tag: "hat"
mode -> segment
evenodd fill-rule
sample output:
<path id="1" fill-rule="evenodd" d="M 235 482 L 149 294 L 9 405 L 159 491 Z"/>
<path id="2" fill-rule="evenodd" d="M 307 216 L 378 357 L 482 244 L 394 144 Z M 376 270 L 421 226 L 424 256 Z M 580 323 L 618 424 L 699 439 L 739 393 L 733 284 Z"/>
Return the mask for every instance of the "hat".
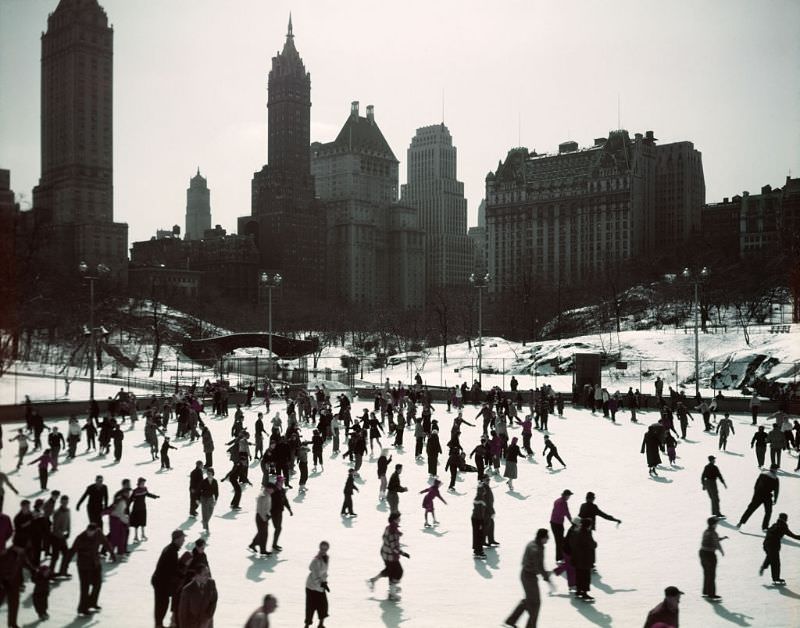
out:
<path id="1" fill-rule="evenodd" d="M 586 497 L 587 501 L 588 500 L 595 498 L 595 493 L 590 491 L 591 492 L 587 492 Z"/>
<path id="2" fill-rule="evenodd" d="M 175 540 L 179 538 L 185 538 L 185 534 L 183 530 L 177 529 L 172 532 L 172 539 Z"/>
<path id="3" fill-rule="evenodd" d="M 709 461 L 713 461 L 717 458 L 715 456 L 711 455 L 709 455 L 708 458 Z"/>
<path id="4" fill-rule="evenodd" d="M 684 593 L 674 586 L 669 586 L 665 589 L 664 594 L 665 592 L 665 597 L 672 597 L 680 595 L 683 595 Z"/>
<path id="5" fill-rule="evenodd" d="M 571 490 L 567 489 L 562 492 L 562 496 L 570 496 L 573 494 Z"/>

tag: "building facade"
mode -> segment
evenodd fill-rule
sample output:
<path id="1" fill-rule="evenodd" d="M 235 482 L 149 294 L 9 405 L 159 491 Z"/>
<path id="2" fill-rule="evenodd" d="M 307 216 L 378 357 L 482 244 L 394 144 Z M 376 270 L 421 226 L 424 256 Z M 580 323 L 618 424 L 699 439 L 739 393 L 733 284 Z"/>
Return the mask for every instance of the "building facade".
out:
<path id="1" fill-rule="evenodd" d="M 185 220 L 185 239 L 190 240 L 197 240 L 202 238 L 205 231 L 211 227 L 210 191 L 208 187 L 206 178 L 201 175 L 198 167 L 196 175 L 190 179 L 190 184 L 187 190 L 187 202 Z"/>
<path id="2" fill-rule="evenodd" d="M 441 291 L 450 286 L 466 285 L 473 261 L 473 245 L 467 233 L 467 201 L 464 197 L 464 184 L 456 179 L 457 159 L 457 150 L 447 127 L 442 123 L 418 128 L 407 151 L 407 183 L 401 187 L 401 203 L 419 210 L 419 226 L 425 233 L 425 243 L 426 292 Z"/>
<path id="3" fill-rule="evenodd" d="M 41 84 L 41 178 L 33 193 L 34 210 L 43 214 L 48 224 L 44 236 L 49 245 L 41 248 L 56 266 L 77 269 L 78 261 L 85 261 L 91 265 L 103 263 L 109 266 L 117 279 L 125 282 L 127 269 L 127 224 L 113 222 L 113 29 L 109 26 L 107 16 L 96 0 L 60 0 L 54 12 L 49 15 L 47 31 L 42 35 Z"/>
<path id="4" fill-rule="evenodd" d="M 314 194 L 314 184 L 310 168 L 310 77 L 295 46 L 291 17 L 283 49 L 273 58 L 268 80 L 268 163 L 253 176 L 251 190 L 251 215 L 239 218 L 238 233 L 244 235 L 252 235 L 259 252 L 261 268 L 279 272 L 284 276 L 284 290 L 318 296 L 324 290 L 324 213 Z"/>
<path id="5" fill-rule="evenodd" d="M 656 151 L 656 166 L 655 227 L 659 246 L 672 249 L 688 241 L 691 236 L 699 232 L 701 227 L 701 215 L 705 202 L 705 187 L 701 153 L 695 149 L 692 142 L 683 141 L 673 143 L 658 145 Z"/>
<path id="6" fill-rule="evenodd" d="M 574 142 L 561 143 L 557 155 L 540 155 L 525 148 L 512 149 L 496 171 L 486 176 L 487 263 L 490 276 L 489 292 L 530 291 L 538 283 L 580 282 L 643 251 L 655 241 L 654 175 L 656 147 L 651 133 L 630 138 L 627 131 L 611 131 L 608 137 L 595 140 L 594 146 L 582 149 Z"/>
<path id="7" fill-rule="evenodd" d="M 469 273 L 475 273 L 482 276 L 487 272 L 488 266 L 486 256 L 487 249 L 486 208 L 486 200 L 482 199 L 478 209 L 478 225 L 468 228 L 468 235 L 472 243 L 473 252 L 472 263 Z"/>
<path id="8" fill-rule="evenodd" d="M 366 118 L 359 115 L 359 102 L 352 102 L 350 115 L 335 140 L 325 144 L 316 142 L 311 146 L 312 166 L 317 194 L 325 206 L 327 217 L 327 276 L 328 294 L 332 299 L 351 304 L 397 306 L 405 309 L 423 307 L 425 299 L 425 279 L 424 234 L 419 225 L 419 210 L 397 203 L 398 181 L 398 162 L 375 121 L 374 108 L 368 105 Z"/>

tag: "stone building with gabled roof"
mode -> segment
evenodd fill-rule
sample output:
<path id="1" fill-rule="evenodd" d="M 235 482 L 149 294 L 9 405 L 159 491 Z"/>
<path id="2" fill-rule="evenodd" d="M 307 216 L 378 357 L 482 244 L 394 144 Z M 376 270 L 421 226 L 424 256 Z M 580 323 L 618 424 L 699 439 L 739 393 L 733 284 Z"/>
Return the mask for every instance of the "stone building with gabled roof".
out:
<path id="1" fill-rule="evenodd" d="M 311 146 L 311 166 L 318 198 L 325 205 L 327 232 L 327 292 L 329 297 L 347 304 L 399 307 L 405 309 L 422 308 L 425 298 L 424 233 L 419 227 L 418 210 L 397 203 L 399 163 L 375 121 L 374 108 L 368 105 L 366 117 L 359 115 L 359 102 L 352 102 L 350 114 L 334 141 L 327 143 L 314 142 Z"/>

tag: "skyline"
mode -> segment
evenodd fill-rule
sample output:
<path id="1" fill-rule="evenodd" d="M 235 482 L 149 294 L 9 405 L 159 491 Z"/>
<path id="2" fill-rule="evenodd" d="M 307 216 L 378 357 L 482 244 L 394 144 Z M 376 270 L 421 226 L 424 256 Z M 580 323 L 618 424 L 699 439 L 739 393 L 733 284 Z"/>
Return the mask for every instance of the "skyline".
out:
<path id="1" fill-rule="evenodd" d="M 187 186 L 198 165 L 211 190 L 212 221 L 235 233 L 236 216 L 250 214 L 250 180 L 267 160 L 266 82 L 272 56 L 282 47 L 291 10 L 297 48 L 311 76 L 311 141 L 331 142 L 348 117 L 352 100 L 374 105 L 376 121 L 400 162 L 400 184 L 405 183 L 406 151 L 417 128 L 445 120 L 458 150 L 458 179 L 464 182 L 470 226 L 476 224 L 485 176 L 516 145 L 551 154 L 563 140 L 574 139 L 582 148 L 617 127 L 618 96 L 621 102 L 621 126 L 632 133 L 653 130 L 660 143 L 689 140 L 703 153 L 707 203 L 748 190 L 757 194 L 763 185 L 782 186 L 786 176 L 800 173 L 800 44 L 794 36 L 800 26 L 800 6 L 790 2 L 770 2 L 766 9 L 744 2 L 687 3 L 616 2 L 612 16 L 593 3 L 504 3 L 500 10 L 474 3 L 442 2 L 430 7 L 418 2 L 375 8 L 365 3 L 241 2 L 247 10 L 226 11 L 213 1 L 172 0 L 147 13 L 145 3 L 100 1 L 114 27 L 114 219 L 130 225 L 130 242 L 149 239 L 158 229 L 184 224 Z M 0 167 L 11 169 L 11 185 L 26 208 L 40 174 L 40 35 L 58 0 L 0 0 Z"/>

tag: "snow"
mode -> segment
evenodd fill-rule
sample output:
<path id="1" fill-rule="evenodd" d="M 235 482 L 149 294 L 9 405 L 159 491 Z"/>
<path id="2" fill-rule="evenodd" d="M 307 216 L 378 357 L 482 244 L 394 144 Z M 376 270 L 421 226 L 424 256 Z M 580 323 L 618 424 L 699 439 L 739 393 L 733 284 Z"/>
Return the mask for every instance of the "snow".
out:
<path id="1" fill-rule="evenodd" d="M 540 626 L 641 626 L 647 611 L 662 599 L 664 586 L 674 585 L 686 592 L 681 604 L 681 625 L 786 628 L 800 626 L 799 542 L 785 541 L 782 548 L 783 574 L 789 586 L 778 590 L 757 573 L 762 557 L 759 510 L 739 532 L 732 528 L 749 500 L 758 469 L 749 444 L 752 432 L 748 417 L 734 417 L 736 431 L 725 454 L 717 451 L 715 438 L 699 430 L 699 419 L 690 425 L 689 440 L 678 447 L 678 466 L 660 468 L 661 482 L 650 479 L 640 447 L 645 426 L 657 418 L 654 412 L 639 412 L 641 424 L 632 424 L 622 412 L 618 424 L 568 406 L 563 419 L 551 417 L 549 431 L 568 467 L 547 471 L 541 458 L 542 434 L 534 433 L 535 458 L 521 463 L 514 494 L 498 479 L 491 480 L 496 499 L 496 536 L 501 544 L 481 563 L 472 559 L 470 517 L 477 476 L 467 473 L 457 485 L 458 494 L 443 493 L 448 504 L 435 504 L 439 527 L 424 529 L 420 493 L 428 484 L 426 465 L 413 459 L 413 438 L 407 429 L 405 452 L 394 451 L 394 462 L 404 462 L 403 483 L 410 490 L 400 497 L 403 539 L 411 558 L 404 561 L 403 598 L 397 603 L 386 601 L 387 581 L 383 578 L 370 593 L 364 581 L 382 568 L 379 549 L 388 511 L 377 499 L 376 457 L 365 460 L 354 503 L 358 518 L 343 520 L 339 515 L 348 465 L 325 448 L 325 472 L 311 475 L 306 496 L 289 490 L 294 516 L 285 515 L 280 553 L 268 559 L 254 558 L 246 548 L 254 532 L 255 489 L 245 489 L 240 512 L 229 511 L 230 486 L 221 484 L 221 497 L 211 523 L 208 556 L 220 599 L 215 619 L 217 626 L 240 626 L 266 593 L 276 594 L 279 604 L 271 626 L 301 626 L 307 569 L 320 540 L 330 541 L 330 618 L 325 625 L 341 628 L 379 626 L 416 628 L 499 625 L 523 594 L 518 575 L 523 548 L 540 527 L 547 528 L 552 503 L 567 487 L 575 493 L 569 504 L 575 515 L 586 491 L 595 491 L 600 508 L 623 520 L 619 527 L 599 518 L 596 534 L 598 572 L 592 583 L 593 606 L 569 598 L 565 579 L 554 578 L 557 590 L 550 596 L 544 583 Z M 170 471 L 160 472 L 158 462 L 151 462 L 140 420 L 134 431 L 127 431 L 122 464 L 91 454 L 62 462 L 49 485 L 70 495 L 73 505 L 97 472 L 103 474 L 112 493 L 124 478 L 146 477 L 149 489 L 162 497 L 149 503 L 148 540 L 135 546 L 127 563 L 106 566 L 99 614 L 74 626 L 151 626 L 153 595 L 148 581 L 172 528 L 186 529 L 189 548 L 201 531 L 200 521 L 188 518 L 188 473 L 202 456 L 201 445 L 177 440 Z M 712 452 L 730 488 L 721 490 L 722 511 L 729 516 L 719 528 L 726 554 L 719 559 L 717 587 L 724 600 L 714 605 L 700 597 L 702 575 L 697 552 L 711 505 L 699 486 L 701 469 Z M 78 594 L 77 570 L 73 563 L 70 570 L 77 577 L 52 587 L 49 626 L 73 625 Z M 790 528 L 800 533 L 800 494 L 797 473 L 781 473 L 780 499 L 773 513 L 788 512 Z M 21 494 L 20 498 L 6 490 L 6 512 L 14 516 L 21 498 L 40 497 L 34 466 L 9 475 Z M 228 438 L 233 411 L 230 419 L 209 420 L 216 445 L 215 460 L 219 478 L 227 471 L 223 444 Z M 1 468 L 12 471 L 15 450 L 6 441 L 14 426 L 6 424 Z M 27 586 L 20 614 L 20 625 L 36 623 Z M 438 404 L 434 412 L 446 437 L 455 415 Z M 479 438 L 479 428 L 465 427 L 461 442 L 470 451 Z M 73 538 L 87 523 L 84 509 L 73 515 Z M 545 567 L 554 568 L 553 540 L 547 545 Z M 257 408 L 246 410 L 246 425 L 252 429 Z M 261 471 L 254 462 L 250 478 L 257 486 Z M 372 401 L 355 401 L 354 417 Z M 796 457 L 784 458 L 784 468 L 794 469 Z M 478 409 L 468 406 L 464 417 L 471 421 Z M 283 403 L 272 406 L 285 417 Z M 441 456 L 440 477 L 446 479 Z"/>

